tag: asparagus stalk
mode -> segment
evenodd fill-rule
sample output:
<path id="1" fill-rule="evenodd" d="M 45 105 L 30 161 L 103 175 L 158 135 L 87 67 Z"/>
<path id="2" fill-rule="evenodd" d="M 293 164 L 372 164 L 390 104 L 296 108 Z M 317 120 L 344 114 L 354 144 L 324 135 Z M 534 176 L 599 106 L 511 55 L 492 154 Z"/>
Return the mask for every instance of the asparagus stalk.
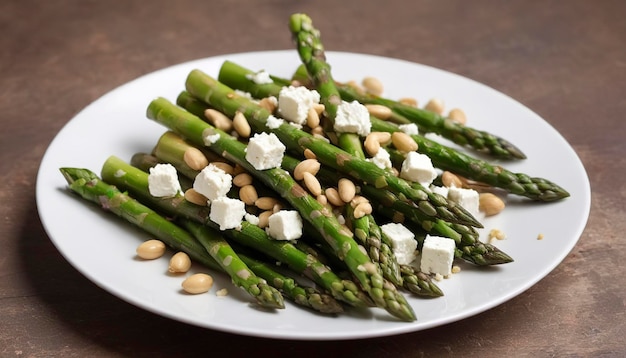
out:
<path id="1" fill-rule="evenodd" d="M 523 173 L 514 173 L 498 165 L 492 165 L 485 161 L 475 158 L 446 146 L 440 144 L 421 135 L 411 135 L 418 145 L 418 151 L 430 157 L 433 165 L 443 170 L 447 170 L 473 180 L 485 183 L 495 187 L 503 189 L 510 193 L 526 197 L 538 201 L 549 202 L 559 200 L 569 196 L 568 192 L 556 184 L 544 178 L 532 177 Z M 400 131 L 395 124 L 372 118 L 372 128 L 376 131 L 393 132 Z"/>
<path id="2" fill-rule="evenodd" d="M 230 239 L 244 246 L 252 248 L 269 256 L 285 264 L 292 270 L 297 273 L 305 276 L 324 288 L 335 298 L 356 307 L 364 307 L 369 306 L 369 299 L 362 294 L 351 282 L 346 282 L 333 273 L 330 268 L 312 257 L 295 248 L 291 243 L 285 241 L 271 240 L 263 229 L 244 221 L 239 229 L 225 230 L 224 234 Z M 189 219 L 216 229 L 220 227 L 209 219 L 209 209 L 191 203 L 179 197 L 171 198 L 155 198 L 148 192 L 148 174 L 143 171 L 128 164 L 119 158 L 112 156 L 105 161 L 102 168 L 102 176 L 104 180 L 117 187 L 130 193 L 141 201 L 148 204 L 169 216 L 174 217 Z"/>
<path id="3" fill-rule="evenodd" d="M 238 264 L 237 271 L 230 271 L 223 264 L 224 257 L 217 255 L 208 257 L 205 248 L 183 229 L 163 217 L 153 210 L 127 195 L 121 192 L 115 187 L 103 181 L 96 175 L 87 169 L 73 168 L 60 168 L 62 173 L 67 181 L 71 190 L 88 200 L 99 204 L 105 209 L 123 218 L 157 237 L 173 248 L 186 252 L 195 260 L 211 268 L 229 273 L 237 286 L 241 287 L 254 297 L 261 306 L 269 308 L 284 308 L 282 296 L 276 289 L 262 282 L 253 274 L 244 275 L 237 272 L 246 268 Z M 207 232 L 206 235 L 212 235 L 206 241 L 217 238 L 214 233 Z"/>
<path id="4" fill-rule="evenodd" d="M 199 241 L 225 272 L 227 272 L 236 286 L 242 288 L 258 300 L 263 307 L 284 308 L 283 298 L 280 292 L 273 287 L 267 284 L 265 280 L 255 275 L 255 274 L 236 253 L 224 238 L 223 239 L 219 233 L 208 227 L 196 222 L 188 220 L 183 220 L 181 224 Z"/>
<path id="5" fill-rule="evenodd" d="M 409 321 L 415 320 L 414 312 L 403 296 L 395 287 L 384 280 L 380 271 L 360 249 L 352 237 L 351 233 L 345 231 L 333 215 L 324 214 L 325 208 L 306 192 L 290 175 L 280 168 L 270 169 L 261 171 L 257 170 L 245 160 L 245 145 L 221 131 L 211 126 L 197 117 L 162 98 L 158 98 L 150 103 L 147 113 L 148 117 L 179 133 L 193 143 L 200 146 L 205 145 L 204 138 L 207 134 L 219 134 L 219 139 L 212 143 L 207 143 L 212 151 L 219 153 L 227 159 L 242 166 L 258 179 L 274 189 L 296 209 L 300 212 L 303 219 L 308 221 L 318 230 L 340 258 L 344 260 L 362 287 L 379 307 L 386 309 L 389 313 L 401 319 Z"/>
<path id="6" fill-rule="evenodd" d="M 409 265 L 400 265 L 400 268 L 403 279 L 403 287 L 409 291 L 419 296 L 428 297 L 439 297 L 444 295 L 440 288 L 435 284 L 429 276 Z"/>

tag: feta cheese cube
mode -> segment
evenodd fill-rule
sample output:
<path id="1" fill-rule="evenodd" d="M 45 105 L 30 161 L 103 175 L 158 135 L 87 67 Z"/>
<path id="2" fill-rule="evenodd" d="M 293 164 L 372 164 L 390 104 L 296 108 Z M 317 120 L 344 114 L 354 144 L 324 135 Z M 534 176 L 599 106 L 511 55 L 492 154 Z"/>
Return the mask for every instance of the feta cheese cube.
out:
<path id="1" fill-rule="evenodd" d="M 343 133 L 355 133 L 361 136 L 367 136 L 371 130 L 371 124 L 369 112 L 366 107 L 357 101 L 347 102 L 342 100 L 337 109 L 337 113 L 335 118 L 334 129 L 336 132 Z"/>
<path id="2" fill-rule="evenodd" d="M 402 164 L 400 173 L 400 177 L 413 182 L 418 182 L 425 187 L 429 187 L 433 180 L 437 177 L 437 173 L 429 157 L 423 154 L 415 152 L 409 152 Z"/>
<path id="3" fill-rule="evenodd" d="M 207 198 L 211 201 L 217 200 L 217 198 L 225 196 L 231 188 L 232 184 L 232 176 L 216 166 L 212 164 L 209 164 L 194 178 L 193 189 Z"/>
<path id="4" fill-rule="evenodd" d="M 246 213 L 245 208 L 245 203 L 240 200 L 223 196 L 211 201 L 210 208 L 209 219 L 220 226 L 220 230 L 233 229 L 240 226 L 243 218 Z"/>
<path id="5" fill-rule="evenodd" d="M 276 117 L 272 115 L 268 115 L 270 116 L 266 119 L 266 126 L 270 129 L 275 129 L 281 126 L 284 122 L 284 120 Z"/>
<path id="6" fill-rule="evenodd" d="M 377 166 L 382 169 L 391 169 L 392 165 L 389 152 L 382 148 L 379 148 L 379 149 L 374 157 L 373 157 L 366 160 L 369 161 L 373 162 Z"/>
<path id="7" fill-rule="evenodd" d="M 262 70 L 255 73 L 249 74 L 246 75 L 246 78 L 252 81 L 257 84 L 266 84 L 273 83 L 273 81 L 270 76 L 270 75 L 267 71 L 263 70 Z"/>
<path id="8" fill-rule="evenodd" d="M 269 236 L 277 240 L 296 240 L 302 236 L 302 229 L 303 227 L 302 220 L 298 212 L 294 210 L 281 210 L 269 216 L 267 231 Z"/>
<path id="9" fill-rule="evenodd" d="M 416 124 L 414 123 L 411 123 L 407 124 L 402 124 L 397 127 L 403 132 L 409 135 L 418 135 L 418 128 Z"/>
<path id="10" fill-rule="evenodd" d="M 450 275 L 454 258 L 454 254 L 456 245 L 453 239 L 443 237 L 427 235 L 422 248 L 421 255 L 420 270 L 425 273 L 430 274 L 438 274 L 444 276 L 444 277 Z"/>
<path id="11" fill-rule="evenodd" d="M 157 197 L 169 197 L 174 196 L 181 191 L 181 188 L 175 167 L 168 163 L 169 164 L 158 164 L 149 169 L 148 181 L 149 191 L 152 196 Z"/>
<path id="12" fill-rule="evenodd" d="M 246 213 L 244 216 L 245 220 L 251 224 L 254 225 L 258 226 L 259 222 L 259 217 L 256 217 L 258 216 L 252 214 Z"/>
<path id="13" fill-rule="evenodd" d="M 280 167 L 286 148 L 274 133 L 266 133 L 264 132 L 255 134 L 249 141 L 245 158 L 256 170 L 263 170 Z"/>
<path id="14" fill-rule="evenodd" d="M 417 242 L 413 233 L 403 225 L 399 223 L 389 223 L 380 226 L 382 233 L 389 238 L 392 244 L 392 250 L 399 264 L 407 265 L 416 259 Z"/>
<path id="15" fill-rule="evenodd" d="M 284 118 L 289 121 L 302 125 L 306 123 L 309 110 L 315 104 L 319 103 L 320 99 L 319 93 L 315 90 L 310 90 L 302 86 L 295 87 L 291 86 L 281 88 L 278 99 L 278 113 Z"/>
<path id="16" fill-rule="evenodd" d="M 476 190 L 470 189 L 458 188 L 453 186 L 448 189 L 448 193 L 447 198 L 452 201 L 461 206 L 476 218 L 478 218 L 479 212 L 479 194 Z"/>

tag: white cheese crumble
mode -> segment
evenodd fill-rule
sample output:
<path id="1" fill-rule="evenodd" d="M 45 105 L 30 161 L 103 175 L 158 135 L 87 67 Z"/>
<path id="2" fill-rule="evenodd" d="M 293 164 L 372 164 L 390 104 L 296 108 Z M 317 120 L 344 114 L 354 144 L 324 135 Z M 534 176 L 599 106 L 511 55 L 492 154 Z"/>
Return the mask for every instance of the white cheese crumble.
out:
<path id="1" fill-rule="evenodd" d="M 157 197 L 169 197 L 174 196 L 182 190 L 178 179 L 177 172 L 174 166 L 168 163 L 166 164 L 158 164 L 149 169 L 148 181 L 149 191 L 152 196 Z"/>
<path id="2" fill-rule="evenodd" d="M 269 216 L 268 223 L 267 232 L 269 236 L 277 240 L 295 240 L 301 237 L 303 227 L 302 220 L 298 212 L 294 210 L 281 210 Z"/>
<path id="3" fill-rule="evenodd" d="M 202 137 L 204 145 L 209 146 L 217 142 L 220 138 L 220 134 L 218 133 L 213 133 L 213 129 L 207 129 L 203 132 Z"/>
<path id="4" fill-rule="evenodd" d="M 451 275 L 452 265 L 454 258 L 455 244 L 454 240 L 449 238 L 436 236 L 427 235 L 422 248 L 421 255 L 420 270 L 425 273 L 430 274 L 436 274 L 444 276 Z"/>
<path id="5" fill-rule="evenodd" d="M 269 84 L 274 82 L 271 78 L 269 73 L 265 70 L 262 70 L 255 73 L 247 74 L 246 73 L 246 78 L 257 84 Z"/>
<path id="6" fill-rule="evenodd" d="M 383 233 L 385 235 L 391 240 L 393 252 L 399 264 L 407 265 L 414 261 L 416 257 L 417 241 L 413 233 L 403 225 L 399 223 L 389 223 L 380 226 Z"/>
<path id="7" fill-rule="evenodd" d="M 411 123 L 407 124 L 402 124 L 398 126 L 399 129 L 406 134 L 411 135 L 418 135 L 418 128 L 416 124 L 414 123 Z"/>
<path id="8" fill-rule="evenodd" d="M 262 170 L 276 168 L 280 167 L 286 148 L 285 146 L 274 133 L 266 133 L 264 132 L 255 134 L 249 141 L 245 158 L 255 169 Z"/>
<path id="9" fill-rule="evenodd" d="M 479 194 L 476 190 L 472 189 L 458 188 L 453 186 L 448 189 L 448 193 L 447 198 L 452 201 L 461 206 L 476 218 L 478 218 L 479 212 Z"/>
<path id="10" fill-rule="evenodd" d="M 281 126 L 284 122 L 284 120 L 276 117 L 272 115 L 269 115 L 266 121 L 266 126 L 270 129 L 275 129 Z"/>
<path id="11" fill-rule="evenodd" d="M 431 185 L 429 189 L 434 193 L 438 194 L 446 198 L 448 197 L 448 193 L 449 191 L 448 187 L 443 186 L 439 186 Z"/>
<path id="12" fill-rule="evenodd" d="M 245 208 L 245 203 L 240 200 L 222 196 L 212 201 L 210 207 L 209 219 L 220 226 L 220 230 L 233 229 L 240 226 L 243 218 L 246 213 Z"/>
<path id="13" fill-rule="evenodd" d="M 258 226 L 259 222 L 259 218 L 253 214 L 247 213 L 244 216 L 245 220 L 251 224 L 254 225 Z"/>
<path id="14" fill-rule="evenodd" d="M 193 189 L 207 198 L 211 201 L 213 201 L 220 197 L 225 196 L 231 188 L 232 184 L 232 176 L 213 164 L 209 164 L 194 178 Z"/>
<path id="15" fill-rule="evenodd" d="M 382 169 L 391 169 L 392 167 L 392 163 L 391 161 L 389 152 L 383 148 L 379 148 L 379 149 L 375 155 L 371 158 L 365 159 L 368 161 L 372 162 L 377 166 Z"/>
<path id="16" fill-rule="evenodd" d="M 367 136 L 371 130 L 371 123 L 369 113 L 366 107 L 357 101 L 348 102 L 344 101 L 338 106 L 334 126 L 334 131 L 341 133 L 355 133 L 361 136 Z"/>
<path id="17" fill-rule="evenodd" d="M 280 91 L 278 98 L 278 113 L 284 118 L 289 121 L 302 125 L 306 124 L 308 113 L 309 111 L 314 104 L 318 104 L 320 100 L 320 94 L 315 90 L 310 90 L 302 86 L 297 87 L 291 86 L 284 86 Z"/>
<path id="18" fill-rule="evenodd" d="M 407 180 L 419 183 L 426 188 L 430 186 L 433 180 L 437 177 L 437 173 L 432 163 L 430 158 L 426 155 L 412 151 L 408 153 L 401 166 L 400 177 Z"/>

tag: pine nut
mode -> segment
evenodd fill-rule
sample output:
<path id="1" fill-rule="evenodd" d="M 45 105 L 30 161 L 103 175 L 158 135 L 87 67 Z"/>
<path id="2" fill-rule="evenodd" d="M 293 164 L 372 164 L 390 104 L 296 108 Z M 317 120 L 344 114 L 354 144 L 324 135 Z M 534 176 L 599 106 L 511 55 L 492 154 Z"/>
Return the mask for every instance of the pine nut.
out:
<path id="1" fill-rule="evenodd" d="M 403 132 L 395 132 L 391 135 L 391 139 L 394 146 L 401 152 L 407 153 L 413 151 L 417 151 L 418 147 L 417 143 L 407 134 Z"/>
<path id="2" fill-rule="evenodd" d="M 181 285 L 184 291 L 191 294 L 199 294 L 204 293 L 209 291 L 213 285 L 213 278 L 209 275 L 201 273 L 197 273 L 188 277 L 183 281 Z"/>
<path id="3" fill-rule="evenodd" d="M 216 161 L 218 162 L 214 162 L 210 163 L 212 164 L 216 167 L 222 170 L 227 174 L 232 175 L 234 172 L 234 167 L 228 163 L 222 162 Z"/>
<path id="4" fill-rule="evenodd" d="M 187 190 L 186 190 L 184 194 L 184 197 L 187 201 L 200 206 L 207 206 L 208 204 L 208 199 L 203 195 L 199 193 L 195 190 L 195 189 L 191 188 Z"/>
<path id="5" fill-rule="evenodd" d="M 464 111 L 458 108 L 454 108 L 448 113 L 448 117 L 453 120 L 461 124 L 466 124 L 467 120 L 466 115 Z"/>
<path id="6" fill-rule="evenodd" d="M 312 107 L 316 112 L 319 115 L 317 116 L 321 116 L 325 109 L 325 105 L 321 103 L 316 103 L 312 105 Z"/>
<path id="7" fill-rule="evenodd" d="M 444 171 L 441 178 L 442 182 L 445 187 L 453 187 L 462 188 L 463 186 L 461 179 L 454 174 L 448 171 Z"/>
<path id="8" fill-rule="evenodd" d="M 344 203 L 341 199 L 337 190 L 338 189 L 332 188 L 328 188 L 325 190 L 325 194 L 329 203 L 334 206 L 340 206 L 344 205 Z"/>
<path id="9" fill-rule="evenodd" d="M 387 132 L 372 132 L 366 136 L 364 143 L 364 148 L 370 156 L 375 156 L 378 152 L 381 146 L 387 144 L 391 139 L 391 134 Z"/>
<path id="10" fill-rule="evenodd" d="M 221 130 L 228 132 L 230 132 L 232 128 L 232 120 L 225 115 L 223 113 L 211 108 L 205 110 L 204 115 L 212 125 Z"/>
<path id="11" fill-rule="evenodd" d="M 501 212 L 505 207 L 504 201 L 499 197 L 492 193 L 480 193 L 479 196 L 479 210 L 483 212 L 487 216 L 492 216 L 497 214 Z"/>
<path id="12" fill-rule="evenodd" d="M 385 120 L 389 118 L 392 114 L 392 110 L 388 107 L 383 105 L 373 104 L 366 104 L 365 106 L 368 110 L 369 114 L 382 120 Z"/>
<path id="13" fill-rule="evenodd" d="M 231 175 L 235 176 L 246 172 L 246 169 L 240 165 L 239 164 L 235 164 L 233 172 Z"/>
<path id="14" fill-rule="evenodd" d="M 366 92 L 374 95 L 378 96 L 382 95 L 383 91 L 383 87 L 382 83 L 379 79 L 372 77 L 365 77 L 362 81 L 362 85 L 365 89 Z"/>
<path id="15" fill-rule="evenodd" d="M 322 127 L 320 126 L 318 126 L 311 129 L 311 134 L 314 136 L 320 136 L 324 137 L 324 131 Z"/>
<path id="16" fill-rule="evenodd" d="M 356 219 L 360 218 L 366 215 L 368 215 L 372 213 L 373 209 L 370 203 L 368 202 L 364 202 L 359 204 L 354 208 L 354 210 L 353 214 Z"/>
<path id="17" fill-rule="evenodd" d="M 261 212 L 258 216 L 259 220 L 258 225 L 260 228 L 265 228 L 268 226 L 269 222 L 269 217 L 275 213 L 271 210 L 266 210 L 268 211 Z"/>
<path id="18" fill-rule="evenodd" d="M 158 258 L 162 256 L 165 252 L 166 248 L 164 243 L 159 240 L 153 239 L 144 242 L 137 247 L 136 252 L 139 257 L 143 259 L 150 260 Z"/>
<path id="19" fill-rule="evenodd" d="M 188 255 L 184 252 L 178 252 L 170 258 L 168 269 L 168 272 L 173 273 L 184 273 L 188 271 L 191 267 L 191 261 Z"/>
<path id="20" fill-rule="evenodd" d="M 247 205 L 256 205 L 256 201 L 259 199 L 258 196 L 256 189 L 253 185 L 245 185 L 240 188 L 239 192 L 239 196 L 240 200 L 244 202 Z"/>
<path id="21" fill-rule="evenodd" d="M 304 184 L 313 196 L 317 196 L 322 194 L 322 190 L 320 182 L 317 179 L 314 175 L 309 172 L 304 172 L 303 175 Z"/>
<path id="22" fill-rule="evenodd" d="M 273 197 L 259 197 L 254 203 L 254 205 L 263 210 L 272 210 L 274 206 L 275 205 L 279 203 L 279 200 Z"/>
<path id="23" fill-rule="evenodd" d="M 356 193 L 356 187 L 354 183 L 350 180 L 345 178 L 343 178 L 339 180 L 338 185 L 338 193 L 340 197 L 343 202 L 348 203 L 355 197 Z"/>
<path id="24" fill-rule="evenodd" d="M 326 205 L 328 204 L 328 200 L 326 196 L 327 195 L 321 194 L 316 197 L 316 199 L 320 204 L 325 206 Z"/>
<path id="25" fill-rule="evenodd" d="M 402 104 L 414 107 L 418 107 L 418 103 L 416 99 L 408 97 L 404 97 L 399 99 L 398 102 L 402 103 Z"/>
<path id="26" fill-rule="evenodd" d="M 202 151 L 197 148 L 193 147 L 188 147 L 190 148 L 186 149 L 183 155 L 183 159 L 186 165 L 190 168 L 198 171 L 204 169 L 209 163 L 207 158 Z"/>
<path id="27" fill-rule="evenodd" d="M 294 169 L 294 178 L 297 180 L 303 180 L 304 172 L 308 172 L 314 175 L 316 175 L 320 169 L 321 165 L 316 159 L 306 159 L 298 164 Z"/>
<path id="28" fill-rule="evenodd" d="M 432 98 L 426 105 L 424 109 L 436 113 L 440 115 L 442 114 L 444 110 L 444 106 L 443 102 L 439 99 L 435 98 Z"/>
<path id="29" fill-rule="evenodd" d="M 369 202 L 369 200 L 367 198 L 360 195 L 355 195 L 351 201 L 350 200 L 350 204 L 353 208 L 355 207 L 359 204 L 365 202 Z"/>
<path id="30" fill-rule="evenodd" d="M 242 187 L 246 185 L 250 185 L 253 183 L 253 179 L 251 175 L 247 173 L 240 173 L 233 177 L 232 181 L 233 185 L 237 186 L 238 187 Z"/>
<path id="31" fill-rule="evenodd" d="M 317 157 L 314 152 L 313 152 L 308 148 L 304 150 L 303 154 L 306 159 L 317 159 Z"/>
<path id="32" fill-rule="evenodd" d="M 249 138 L 251 133 L 251 128 L 243 113 L 239 111 L 237 111 L 234 116 L 233 121 L 233 126 L 235 130 L 241 137 L 245 138 Z"/>
<path id="33" fill-rule="evenodd" d="M 276 109 L 277 105 L 276 104 L 276 98 L 274 97 L 268 97 L 261 99 L 258 104 L 262 107 L 269 111 L 270 113 L 274 113 Z"/>
<path id="34" fill-rule="evenodd" d="M 308 112 L 307 115 L 306 123 L 309 128 L 314 128 L 319 126 L 320 124 L 320 118 L 318 114 L 315 109 L 311 107 Z"/>

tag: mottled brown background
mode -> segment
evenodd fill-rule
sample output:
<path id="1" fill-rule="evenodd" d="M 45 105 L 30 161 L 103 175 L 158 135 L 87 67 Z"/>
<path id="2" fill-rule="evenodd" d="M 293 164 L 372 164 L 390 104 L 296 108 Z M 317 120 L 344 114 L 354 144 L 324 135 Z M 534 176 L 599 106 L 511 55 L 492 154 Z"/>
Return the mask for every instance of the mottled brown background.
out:
<path id="1" fill-rule="evenodd" d="M 626 356 L 625 297 L 623 263 L 626 259 L 625 231 L 626 169 L 625 161 L 626 65 L 626 1 L 408 1 L 390 0 L 383 2 L 274 0 L 270 1 L 48 1 L 4 0 L 0 4 L 0 221 L 0 357 L 169 356 L 222 355 L 228 356 L 273 355 L 362 356 L 597 356 Z M 581 158 L 589 174 L 592 187 L 591 217 L 578 245 L 555 271 L 523 294 L 498 307 L 471 318 L 431 330 L 393 337 L 343 342 L 296 342 L 244 337 L 189 326 L 143 311 L 103 291 L 72 268 L 49 241 L 37 216 L 34 191 L 37 169 L 44 151 L 59 129 L 86 105 L 116 87 L 143 74 L 184 61 L 225 53 L 293 48 L 285 26 L 287 17 L 296 11 L 309 13 L 323 30 L 326 49 L 360 52 L 401 58 L 455 72 L 492 86 L 529 106 L 563 134 Z"/>

